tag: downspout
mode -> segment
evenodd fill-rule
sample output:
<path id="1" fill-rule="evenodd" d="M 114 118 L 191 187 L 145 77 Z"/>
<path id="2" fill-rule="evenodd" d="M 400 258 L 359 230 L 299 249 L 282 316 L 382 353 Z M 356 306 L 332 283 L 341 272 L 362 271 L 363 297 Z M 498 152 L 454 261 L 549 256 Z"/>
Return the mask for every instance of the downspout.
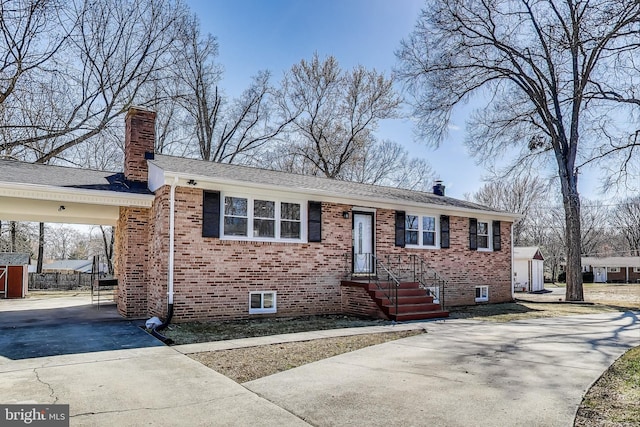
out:
<path id="1" fill-rule="evenodd" d="M 151 330 L 152 335 L 166 343 L 170 343 L 168 338 L 157 332 L 164 329 L 170 324 L 173 314 L 174 281 L 175 243 L 175 191 L 179 178 L 175 176 L 170 188 L 170 202 L 169 225 L 169 249 L 168 272 L 168 311 L 166 321 Z"/>
<path id="2" fill-rule="evenodd" d="M 518 221 L 517 219 L 512 222 L 510 229 L 510 231 L 511 237 L 510 235 L 511 259 L 510 271 L 511 277 L 511 289 L 512 301 L 515 301 L 515 291 L 514 272 L 513 268 L 514 268 L 514 232 L 514 227 L 516 223 Z"/>

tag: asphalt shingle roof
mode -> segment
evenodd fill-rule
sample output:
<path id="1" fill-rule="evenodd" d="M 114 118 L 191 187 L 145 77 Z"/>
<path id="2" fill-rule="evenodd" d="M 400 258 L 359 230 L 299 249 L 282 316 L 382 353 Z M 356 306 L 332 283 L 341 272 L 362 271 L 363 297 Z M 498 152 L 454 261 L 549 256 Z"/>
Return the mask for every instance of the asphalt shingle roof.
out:
<path id="1" fill-rule="evenodd" d="M 123 173 L 47 165 L 29 163 L 12 160 L 0 159 L 0 182 L 7 182 L 84 189 L 144 194 L 151 194 L 143 183 L 134 183 L 126 181 Z"/>
<path id="2" fill-rule="evenodd" d="M 296 174 L 244 166 L 216 163 L 180 157 L 176 157 L 156 154 L 154 159 L 149 162 L 166 172 L 187 175 L 215 180 L 256 185 L 267 185 L 303 191 L 320 191 L 334 196 L 382 200 L 390 202 L 405 203 L 409 202 L 447 207 L 452 207 L 490 212 L 504 212 L 470 202 L 444 196 L 438 196 L 431 193 L 367 184 L 343 181 L 321 177 Z"/>

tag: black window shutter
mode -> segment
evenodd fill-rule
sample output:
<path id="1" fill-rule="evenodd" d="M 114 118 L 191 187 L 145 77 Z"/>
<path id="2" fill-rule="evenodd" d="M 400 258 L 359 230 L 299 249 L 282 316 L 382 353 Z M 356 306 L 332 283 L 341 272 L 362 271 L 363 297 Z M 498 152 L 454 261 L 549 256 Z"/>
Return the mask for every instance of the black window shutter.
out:
<path id="1" fill-rule="evenodd" d="M 470 218 L 469 221 L 469 249 L 472 250 L 477 250 L 477 219 L 475 218 Z"/>
<path id="2" fill-rule="evenodd" d="M 501 249 L 501 240 L 500 221 L 493 221 L 492 227 L 493 229 L 493 250 L 496 251 L 500 251 Z"/>
<path id="3" fill-rule="evenodd" d="M 310 201 L 308 205 L 308 242 L 321 242 L 322 240 L 321 226 L 322 222 L 322 215 L 321 202 Z"/>
<path id="4" fill-rule="evenodd" d="M 202 237 L 211 237 L 220 238 L 220 192 L 212 191 L 204 191 L 203 196 L 203 209 L 202 232 Z"/>
<path id="5" fill-rule="evenodd" d="M 450 248 L 449 216 L 441 215 L 440 218 L 440 248 Z"/>
<path id="6" fill-rule="evenodd" d="M 405 237 L 405 229 L 406 213 L 403 211 L 396 211 L 395 216 L 395 246 L 400 247 L 405 247 L 406 240 Z"/>

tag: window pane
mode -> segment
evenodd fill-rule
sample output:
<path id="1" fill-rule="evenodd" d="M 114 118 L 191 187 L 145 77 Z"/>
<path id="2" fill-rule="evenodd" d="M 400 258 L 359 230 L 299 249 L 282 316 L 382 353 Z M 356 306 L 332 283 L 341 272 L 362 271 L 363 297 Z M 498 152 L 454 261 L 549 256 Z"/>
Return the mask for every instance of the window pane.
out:
<path id="1" fill-rule="evenodd" d="M 300 221 L 300 205 L 293 203 L 281 203 L 281 219 L 294 220 Z"/>
<path id="2" fill-rule="evenodd" d="M 271 293 L 266 293 L 264 294 L 263 295 L 263 308 L 273 308 L 273 299 L 274 295 Z"/>
<path id="3" fill-rule="evenodd" d="M 254 203 L 254 217 L 259 218 L 275 218 L 275 202 L 271 201 L 255 200 Z"/>
<path id="4" fill-rule="evenodd" d="M 286 221 L 281 221 L 281 238 L 300 238 L 300 222 Z"/>
<path id="5" fill-rule="evenodd" d="M 406 217 L 406 230 L 418 230 L 418 216 L 408 215 Z"/>
<path id="6" fill-rule="evenodd" d="M 434 246 L 435 244 L 435 233 L 433 232 L 423 232 L 423 245 L 428 246 Z"/>
<path id="7" fill-rule="evenodd" d="M 405 236 L 406 244 L 415 245 L 419 244 L 418 243 L 418 232 L 416 231 L 406 231 Z"/>
<path id="8" fill-rule="evenodd" d="M 262 308 L 262 294 L 258 293 L 253 293 L 255 294 L 251 294 L 250 300 L 250 304 L 252 309 L 258 309 Z"/>
<path id="9" fill-rule="evenodd" d="M 254 227 L 253 232 L 254 237 L 275 237 L 275 221 L 273 220 L 256 219 L 252 222 Z"/>
<path id="10" fill-rule="evenodd" d="M 435 217 L 426 216 L 424 217 L 423 218 L 423 231 L 435 231 Z"/>
<path id="11" fill-rule="evenodd" d="M 488 235 L 488 223 L 484 222 L 477 222 L 478 230 L 477 234 L 480 235 Z"/>
<path id="12" fill-rule="evenodd" d="M 224 217 L 224 234 L 234 236 L 247 236 L 247 218 L 229 217 Z"/>
<path id="13" fill-rule="evenodd" d="M 225 197 L 225 215 L 236 216 L 247 216 L 247 199 L 243 198 L 231 197 Z"/>
<path id="14" fill-rule="evenodd" d="M 478 248 L 488 248 L 488 238 L 485 234 L 485 236 L 478 235 L 477 238 L 477 244 Z"/>

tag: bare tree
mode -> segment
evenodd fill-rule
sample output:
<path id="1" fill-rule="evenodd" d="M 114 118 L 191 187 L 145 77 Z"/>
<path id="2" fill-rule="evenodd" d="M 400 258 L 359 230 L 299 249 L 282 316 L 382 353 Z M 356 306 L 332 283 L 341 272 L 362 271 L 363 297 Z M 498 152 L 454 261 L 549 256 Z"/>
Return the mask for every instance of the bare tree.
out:
<path id="1" fill-rule="evenodd" d="M 631 255 L 640 256 L 640 196 L 636 196 L 627 199 L 621 203 L 612 211 L 611 220 L 612 227 L 622 234 L 627 243 Z"/>
<path id="2" fill-rule="evenodd" d="M 356 67 L 350 71 L 343 71 L 334 57 L 330 56 L 321 61 L 316 53 L 310 61 L 303 60 L 292 67 L 283 79 L 278 97 L 284 117 L 294 118 L 290 135 L 291 151 L 313 166 L 317 172 L 331 178 L 340 178 L 346 166 L 362 149 L 373 141 L 372 133 L 381 119 L 396 117 L 401 100 L 394 91 L 391 80 L 373 70 L 368 70 L 361 66 Z"/>
<path id="3" fill-rule="evenodd" d="M 229 101 L 224 95 L 218 86 L 223 70 L 215 61 L 218 51 L 217 40 L 210 34 L 202 35 L 197 19 L 191 18 L 176 47 L 177 66 L 173 77 L 180 83 L 176 88 L 175 98 L 186 114 L 184 124 L 195 135 L 199 158 L 210 161 L 229 163 L 237 163 L 279 134 L 289 122 L 290 118 L 277 123 L 271 116 L 272 91 L 269 72 L 263 71 L 257 74 L 250 85 L 239 98 Z"/>
<path id="4" fill-rule="evenodd" d="M 468 144 L 487 161 L 511 147 L 521 150 L 513 168 L 532 160 L 541 159 L 555 163 L 563 199 L 567 253 L 567 300 L 583 300 L 580 254 L 581 240 L 578 178 L 581 167 L 604 158 L 618 163 L 623 171 L 638 150 L 637 131 L 632 125 L 622 126 L 615 121 L 622 114 L 636 114 L 640 100 L 636 93 L 638 38 L 640 27 L 640 3 L 614 0 L 591 2 L 576 0 L 496 0 L 478 1 L 456 0 L 429 0 L 410 38 L 404 41 L 398 54 L 402 62 L 400 73 L 416 96 L 415 108 L 421 133 L 439 143 L 444 137 L 453 108 L 475 95 L 483 95 L 487 106 L 474 114 L 470 122 Z"/>
<path id="5" fill-rule="evenodd" d="M 16 9 L 10 15 L 17 24 L 0 26 L 0 53 L 4 52 L 5 62 L 10 64 L 8 70 L 17 69 L 10 78 L 2 80 L 5 96 L 1 98 L 0 153 L 13 153 L 18 149 L 22 159 L 45 163 L 60 156 L 67 150 L 101 133 L 133 104 L 143 105 L 149 102 L 143 89 L 149 82 L 165 77 L 164 69 L 174 63 L 168 53 L 184 20 L 185 8 L 171 0 L 117 0 L 66 2 L 24 1 L 18 3 L 33 6 Z M 32 19 L 41 22 L 32 31 L 32 39 L 23 50 L 14 41 L 15 27 L 26 33 Z M 27 72 L 22 70 L 19 54 L 28 48 L 32 50 L 40 48 L 34 55 L 24 55 L 31 65 Z M 2 2 L 4 9 L 14 2 Z M 58 17 L 51 22 L 50 16 Z M 46 12 L 47 18 L 41 17 Z"/>
<path id="6" fill-rule="evenodd" d="M 355 153 L 352 158 L 345 166 L 341 178 L 350 181 L 395 187 L 421 191 L 429 190 L 434 180 L 434 172 L 426 160 L 417 158 L 410 158 L 408 150 L 398 143 L 387 140 L 380 141 L 376 140 L 372 143 L 367 144 Z"/>
<path id="7" fill-rule="evenodd" d="M 525 240 L 525 233 L 527 228 L 531 226 L 528 221 L 532 213 L 532 209 L 535 205 L 543 203 L 547 197 L 548 184 L 536 176 L 527 174 L 509 179 L 500 179 L 486 184 L 469 198 L 480 204 L 497 209 L 519 214 L 524 216 L 515 223 L 513 231 L 514 245 L 522 245 Z"/>

